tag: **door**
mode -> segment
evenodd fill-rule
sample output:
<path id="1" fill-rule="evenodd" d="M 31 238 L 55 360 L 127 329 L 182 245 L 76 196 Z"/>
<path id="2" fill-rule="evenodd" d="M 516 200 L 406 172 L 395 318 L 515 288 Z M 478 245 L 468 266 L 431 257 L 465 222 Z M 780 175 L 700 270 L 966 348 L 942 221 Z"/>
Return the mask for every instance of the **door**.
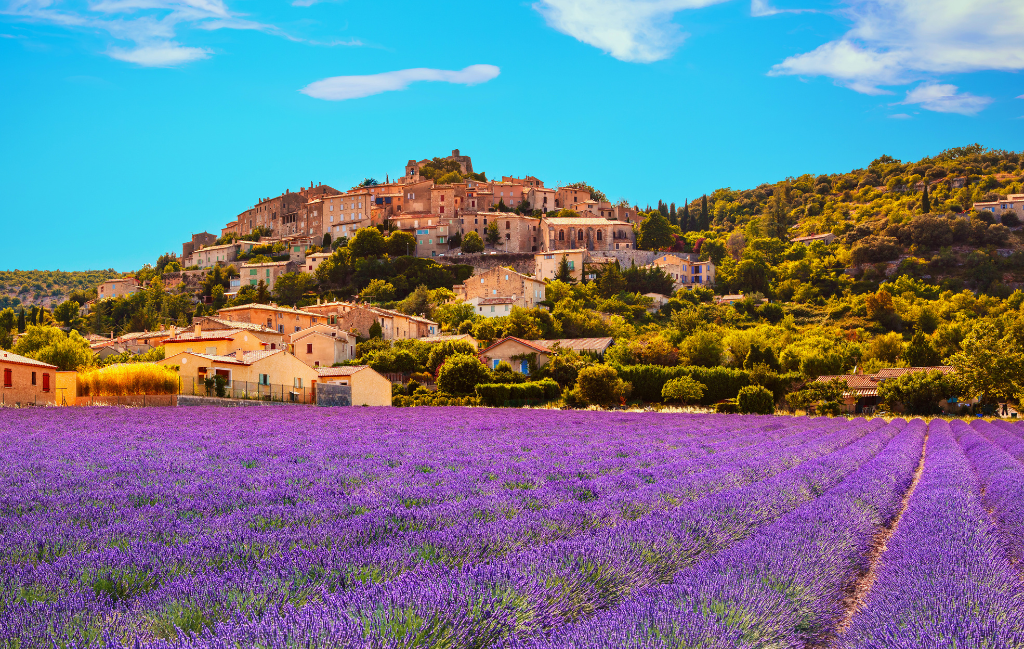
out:
<path id="1" fill-rule="evenodd" d="M 43 373 L 42 378 L 42 388 L 44 393 L 50 392 L 50 373 Z"/>

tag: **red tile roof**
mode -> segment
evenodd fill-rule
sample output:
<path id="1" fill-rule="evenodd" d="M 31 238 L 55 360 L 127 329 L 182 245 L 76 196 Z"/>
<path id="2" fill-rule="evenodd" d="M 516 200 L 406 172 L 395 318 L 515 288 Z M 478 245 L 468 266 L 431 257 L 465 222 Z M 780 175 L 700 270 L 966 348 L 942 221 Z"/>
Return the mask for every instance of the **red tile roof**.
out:
<path id="1" fill-rule="evenodd" d="M 34 366 L 49 369 L 58 370 L 56 366 L 44 363 L 40 361 L 5 351 L 0 351 L 0 363 L 7 363 Z"/>
<path id="2" fill-rule="evenodd" d="M 360 366 L 325 367 L 317 368 L 318 375 L 323 377 L 342 376 L 350 376 L 369 367 L 368 365 L 362 365 Z"/>

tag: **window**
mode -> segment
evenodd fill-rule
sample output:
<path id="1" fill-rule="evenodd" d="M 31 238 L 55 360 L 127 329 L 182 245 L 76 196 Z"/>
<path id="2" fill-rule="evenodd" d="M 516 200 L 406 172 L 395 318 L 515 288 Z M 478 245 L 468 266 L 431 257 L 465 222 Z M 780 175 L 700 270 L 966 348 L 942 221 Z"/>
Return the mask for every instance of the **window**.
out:
<path id="1" fill-rule="evenodd" d="M 43 373 L 43 384 L 42 388 L 44 393 L 50 392 L 50 373 Z"/>
<path id="2" fill-rule="evenodd" d="M 293 386 L 298 389 L 302 389 L 303 385 L 303 381 L 302 377 L 295 377 L 293 380 Z"/>
<path id="3" fill-rule="evenodd" d="M 509 230 L 510 228 L 510 221 L 506 221 L 506 229 Z"/>
<path id="4" fill-rule="evenodd" d="M 603 237 L 602 232 L 603 231 L 598 230 L 596 233 L 596 239 L 599 241 L 601 241 Z"/>
<path id="5" fill-rule="evenodd" d="M 306 353 L 308 354 L 312 354 L 313 352 L 313 346 L 310 342 L 306 347 Z"/>
<path id="6" fill-rule="evenodd" d="M 490 312 L 493 313 L 495 312 L 495 306 L 492 305 L 490 308 Z"/>
<path id="7" fill-rule="evenodd" d="M 12 370 L 10 369 L 4 369 L 4 387 L 9 388 L 13 387 L 13 383 Z"/>
<path id="8" fill-rule="evenodd" d="M 492 369 L 497 369 L 498 365 L 499 365 L 500 361 L 499 359 L 493 359 L 492 362 Z"/>
<path id="9" fill-rule="evenodd" d="M 565 235 L 564 230 L 559 230 L 558 239 L 560 241 L 564 241 L 565 239 Z"/>
<path id="10" fill-rule="evenodd" d="M 269 385 L 269 375 L 267 374 L 260 374 L 259 377 L 259 383 L 262 385 Z"/>
<path id="11" fill-rule="evenodd" d="M 577 240 L 578 240 L 582 241 L 584 237 L 583 229 L 579 229 L 577 233 Z"/>
<path id="12" fill-rule="evenodd" d="M 36 372 L 32 372 L 31 375 L 31 385 L 33 386 L 37 385 L 37 381 Z"/>
<path id="13" fill-rule="evenodd" d="M 215 346 L 207 346 L 205 351 L 207 355 L 216 355 L 217 349 Z"/>

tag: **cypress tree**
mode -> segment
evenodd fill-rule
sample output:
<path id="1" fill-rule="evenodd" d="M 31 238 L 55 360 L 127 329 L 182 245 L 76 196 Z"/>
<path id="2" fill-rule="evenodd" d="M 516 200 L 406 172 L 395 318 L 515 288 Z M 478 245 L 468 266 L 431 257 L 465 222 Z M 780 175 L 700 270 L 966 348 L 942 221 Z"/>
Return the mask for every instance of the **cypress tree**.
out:
<path id="1" fill-rule="evenodd" d="M 706 194 L 702 196 L 700 217 L 699 228 L 701 230 L 705 230 L 709 227 L 709 223 L 708 206 Z"/>
<path id="2" fill-rule="evenodd" d="M 24 333 L 27 326 L 25 308 L 20 308 L 17 321 L 17 325 L 19 333 Z"/>
<path id="3" fill-rule="evenodd" d="M 675 225 L 678 225 L 678 216 L 676 208 L 676 204 L 674 202 L 670 203 L 669 214 L 670 221 Z"/>
<path id="4" fill-rule="evenodd" d="M 684 201 L 684 206 L 680 219 L 680 226 L 682 231 L 685 232 L 689 231 L 691 228 L 691 220 L 688 205 L 688 201 Z"/>
<path id="5" fill-rule="evenodd" d="M 927 181 L 925 181 L 922 195 L 922 199 L 921 203 L 922 213 L 927 214 L 931 212 L 930 199 L 929 201 L 928 185 Z"/>

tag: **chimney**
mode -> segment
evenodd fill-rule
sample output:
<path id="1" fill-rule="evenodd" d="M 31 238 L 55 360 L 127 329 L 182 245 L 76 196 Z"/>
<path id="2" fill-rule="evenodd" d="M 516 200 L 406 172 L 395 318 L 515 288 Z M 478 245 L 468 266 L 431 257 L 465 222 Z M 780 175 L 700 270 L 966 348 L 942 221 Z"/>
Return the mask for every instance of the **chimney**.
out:
<path id="1" fill-rule="evenodd" d="M 235 351 L 235 356 L 237 360 L 242 361 L 244 360 L 244 351 L 240 349 L 239 349 Z"/>
<path id="2" fill-rule="evenodd" d="M 194 334 L 197 336 L 201 335 L 202 331 L 202 327 L 201 323 L 195 323 L 194 328 Z"/>

